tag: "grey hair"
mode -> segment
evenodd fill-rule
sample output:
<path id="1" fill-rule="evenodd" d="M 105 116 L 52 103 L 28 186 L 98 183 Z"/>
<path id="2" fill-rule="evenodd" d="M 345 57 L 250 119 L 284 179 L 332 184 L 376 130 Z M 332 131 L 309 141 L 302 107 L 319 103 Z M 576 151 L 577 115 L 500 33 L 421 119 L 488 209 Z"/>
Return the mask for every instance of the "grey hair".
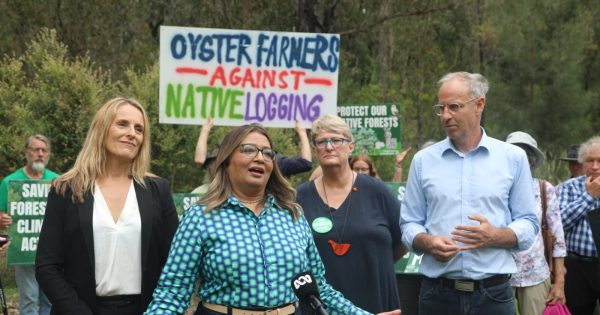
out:
<path id="1" fill-rule="evenodd" d="M 452 80 L 456 79 L 461 81 L 467 83 L 470 93 L 472 97 L 485 97 L 485 96 L 489 89 L 489 83 L 487 79 L 482 75 L 478 73 L 460 72 L 452 72 L 454 73 L 449 73 L 443 76 L 438 82 L 439 87 L 445 83 Z"/>
<path id="2" fill-rule="evenodd" d="M 599 150 L 600 152 L 600 136 L 593 136 L 593 137 L 589 139 L 581 145 L 578 151 L 578 160 L 580 163 L 584 163 L 587 158 L 587 157 L 591 151 L 595 150 Z"/>
<path id="3" fill-rule="evenodd" d="M 51 147 L 51 145 L 49 139 L 45 136 L 40 134 L 36 134 L 28 137 L 25 142 L 25 149 L 28 149 L 29 147 L 29 146 L 34 139 L 44 142 L 47 146 L 48 151 L 50 151 Z"/>
<path id="4" fill-rule="evenodd" d="M 328 132 L 337 133 L 342 135 L 351 141 L 353 141 L 353 136 L 351 130 L 345 121 L 341 117 L 334 115 L 329 114 L 322 116 L 313 122 L 312 131 L 312 140 L 315 140 L 318 135 L 324 132 Z"/>

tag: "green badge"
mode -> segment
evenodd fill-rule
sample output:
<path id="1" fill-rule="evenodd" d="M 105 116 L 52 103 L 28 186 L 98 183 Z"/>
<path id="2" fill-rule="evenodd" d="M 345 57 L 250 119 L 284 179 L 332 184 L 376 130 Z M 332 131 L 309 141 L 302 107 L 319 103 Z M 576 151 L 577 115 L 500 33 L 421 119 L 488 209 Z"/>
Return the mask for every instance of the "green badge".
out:
<path id="1" fill-rule="evenodd" d="M 316 217 L 312 222 L 312 228 L 315 232 L 319 233 L 324 234 L 332 230 L 333 225 L 332 221 L 329 218 L 325 217 Z"/>

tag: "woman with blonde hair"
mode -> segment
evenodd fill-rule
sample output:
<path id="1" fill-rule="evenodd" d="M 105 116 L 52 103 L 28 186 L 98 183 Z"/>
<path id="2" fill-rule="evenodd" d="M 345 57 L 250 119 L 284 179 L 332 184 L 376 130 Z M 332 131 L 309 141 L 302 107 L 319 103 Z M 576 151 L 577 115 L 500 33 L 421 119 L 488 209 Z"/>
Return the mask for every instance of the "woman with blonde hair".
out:
<path id="1" fill-rule="evenodd" d="M 300 185 L 297 189 L 298 195 L 297 200 L 303 208 L 324 265 L 328 282 L 357 306 L 374 313 L 392 309 L 400 309 L 400 304 L 393 263 L 402 256 L 404 249 L 402 245 L 399 224 L 400 205 L 397 198 L 381 180 L 353 171 L 348 160 L 355 146 L 350 128 L 340 117 L 326 114 L 315 121 L 312 128 L 312 142 L 323 174 L 312 181 Z"/>
<path id="2" fill-rule="evenodd" d="M 171 241 L 178 224 L 178 219 L 167 181 L 150 173 L 150 134 L 148 118 L 145 110 L 136 100 L 118 97 L 105 103 L 97 112 L 92 121 L 82 148 L 73 167 L 63 175 L 54 180 L 48 198 L 44 221 L 40 235 L 36 259 L 36 278 L 52 304 L 52 314 L 141 314 L 148 304 L 167 256 Z"/>
<path id="3" fill-rule="evenodd" d="M 352 304 L 325 282 L 323 267 L 306 221 L 295 202 L 295 192 L 282 175 L 278 167 L 271 138 L 259 124 L 239 126 L 224 137 L 215 160 L 211 163 L 208 190 L 198 203 L 186 211 L 173 242 L 171 250 L 152 301 L 146 314 L 182 314 L 187 310 L 196 279 L 203 278 L 197 295 L 201 301 L 196 310 L 195 315 L 244 314 L 250 315 L 267 314 L 301 314 L 297 299 L 291 285 L 295 275 L 308 271 L 312 272 L 321 292 L 321 298 L 332 314 L 368 314 Z"/>

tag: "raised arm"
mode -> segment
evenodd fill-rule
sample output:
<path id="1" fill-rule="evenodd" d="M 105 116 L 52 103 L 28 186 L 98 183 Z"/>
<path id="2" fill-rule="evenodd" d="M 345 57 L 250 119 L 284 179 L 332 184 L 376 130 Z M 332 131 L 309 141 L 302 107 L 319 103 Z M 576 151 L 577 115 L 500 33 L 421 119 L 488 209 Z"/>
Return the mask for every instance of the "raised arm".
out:
<path id="1" fill-rule="evenodd" d="M 295 127 L 296 132 L 298 135 L 299 139 L 300 153 L 300 157 L 308 161 L 312 162 L 312 154 L 310 149 L 310 145 L 307 133 L 305 128 L 303 128 L 298 120 L 296 120 Z"/>
<path id="2" fill-rule="evenodd" d="M 402 170 L 403 162 L 408 154 L 412 148 L 408 147 L 400 153 L 395 157 L 395 170 L 394 175 L 392 181 L 395 182 L 402 182 L 402 178 L 403 172 Z"/>
<path id="3" fill-rule="evenodd" d="M 206 123 L 202 126 L 195 150 L 195 154 L 194 159 L 195 163 L 199 166 L 203 166 L 205 162 L 208 150 L 208 139 L 210 132 L 214 125 L 213 119 L 209 116 Z"/>

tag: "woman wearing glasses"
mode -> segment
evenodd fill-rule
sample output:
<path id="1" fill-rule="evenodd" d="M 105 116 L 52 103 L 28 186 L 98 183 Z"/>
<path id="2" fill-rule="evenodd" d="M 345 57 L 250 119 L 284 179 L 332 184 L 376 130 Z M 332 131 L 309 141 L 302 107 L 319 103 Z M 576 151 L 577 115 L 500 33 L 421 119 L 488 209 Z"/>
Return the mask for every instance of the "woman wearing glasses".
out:
<path id="1" fill-rule="evenodd" d="M 381 181 L 365 174 L 358 174 L 351 169 L 348 159 L 355 147 L 350 129 L 342 119 L 336 116 L 326 115 L 314 122 L 312 130 L 313 145 L 322 170 L 321 176 L 298 187 L 298 201 L 303 207 L 320 255 L 324 262 L 327 279 L 330 284 L 356 305 L 368 311 L 375 313 L 391 309 L 399 309 L 400 305 L 394 270 L 393 263 L 403 255 L 399 225 L 400 204 L 397 199 Z"/>
<path id="2" fill-rule="evenodd" d="M 350 166 L 352 170 L 358 174 L 363 174 L 368 175 L 372 177 L 379 178 L 374 164 L 371 158 L 365 154 L 361 153 L 351 157 L 350 162 Z"/>
<path id="3" fill-rule="evenodd" d="M 292 278 L 302 272 L 310 271 L 315 277 L 321 292 L 321 298 L 332 314 L 368 314 L 345 299 L 325 282 L 323 267 L 306 221 L 298 209 L 293 188 L 287 183 L 277 166 L 271 139 L 261 126 L 254 124 L 238 127 L 226 135 L 209 170 L 210 174 L 208 190 L 195 206 L 186 211 L 174 239 L 168 259 L 151 303 L 146 314 L 183 314 L 187 308 L 197 279 L 202 278 L 198 295 L 201 301 L 195 314 L 200 315 L 231 314 L 300 314 L 296 297 L 292 289 Z"/>

